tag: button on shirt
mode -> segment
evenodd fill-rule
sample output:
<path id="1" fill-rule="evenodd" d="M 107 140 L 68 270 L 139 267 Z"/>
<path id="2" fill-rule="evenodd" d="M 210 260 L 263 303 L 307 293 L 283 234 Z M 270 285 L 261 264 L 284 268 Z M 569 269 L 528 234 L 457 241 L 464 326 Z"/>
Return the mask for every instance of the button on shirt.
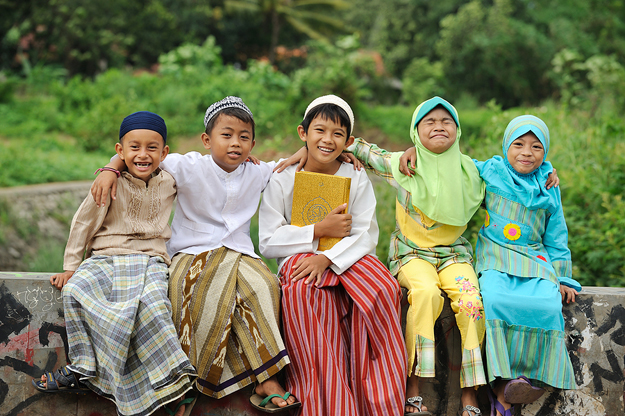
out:
<path id="1" fill-rule="evenodd" d="M 175 178 L 178 194 L 178 200 L 172 225 L 172 236 L 167 245 L 168 253 L 172 256 L 179 252 L 195 255 L 224 246 L 235 251 L 257 258 L 250 235 L 250 222 L 258 207 L 261 194 L 271 177 L 276 162 L 262 163 L 258 165 L 246 162 L 239 165 L 234 171 L 229 173 L 220 168 L 209 155 L 202 155 L 196 151 L 185 154 L 169 154 L 160 165 Z"/>

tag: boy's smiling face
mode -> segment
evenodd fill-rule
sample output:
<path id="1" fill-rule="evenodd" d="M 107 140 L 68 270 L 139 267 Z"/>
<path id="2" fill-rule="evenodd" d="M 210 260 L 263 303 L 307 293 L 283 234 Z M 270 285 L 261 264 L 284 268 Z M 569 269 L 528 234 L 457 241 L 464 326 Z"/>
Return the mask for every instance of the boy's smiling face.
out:
<path id="1" fill-rule="evenodd" d="M 532 172 L 539 167 L 543 162 L 545 155 L 544 147 L 538 138 L 532 132 L 528 132 L 513 141 L 510 145 L 506 156 L 508 161 L 515 171 L 522 174 L 527 174 Z"/>
<path id="2" fill-rule="evenodd" d="M 169 151 L 169 147 L 165 144 L 162 136 L 153 130 L 143 129 L 132 130 L 125 134 L 121 141 L 116 144 L 116 151 L 119 156 L 125 163 L 130 174 L 137 178 L 141 179 L 147 183 L 151 177 L 152 173 L 159 167 L 161 161 L 165 158 Z"/>
<path id="3" fill-rule="evenodd" d="M 436 107 L 424 116 L 418 123 L 417 128 L 419 138 L 424 147 L 434 153 L 441 154 L 450 148 L 455 142 L 457 134 L 457 126 L 451 114 L 445 109 L 441 107 Z"/>
<path id="4" fill-rule="evenodd" d="M 252 125 L 243 121 L 238 118 L 224 114 L 219 114 L 217 119 L 210 133 L 202 133 L 202 141 L 206 149 L 211 151 L 212 158 L 219 167 L 228 173 L 232 172 L 242 163 L 246 161 L 255 144 Z"/>
<path id="5" fill-rule="evenodd" d="M 321 116 L 317 116 L 311 121 L 307 132 L 302 125 L 298 126 L 298 133 L 302 141 L 306 142 L 308 150 L 308 159 L 304 169 L 309 171 L 334 174 L 340 165 L 340 162 L 335 159 L 354 141 L 354 137 L 348 135 L 347 128 L 343 126 L 337 121 Z"/>

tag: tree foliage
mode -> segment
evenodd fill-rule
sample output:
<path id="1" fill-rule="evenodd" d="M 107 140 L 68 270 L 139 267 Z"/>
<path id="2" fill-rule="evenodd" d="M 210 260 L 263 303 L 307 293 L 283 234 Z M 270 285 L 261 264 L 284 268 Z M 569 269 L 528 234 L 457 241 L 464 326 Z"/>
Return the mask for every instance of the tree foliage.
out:
<path id="1" fill-rule="evenodd" d="M 275 55 L 279 40 L 282 26 L 287 24 L 297 31 L 313 39 L 320 39 L 327 40 L 328 29 L 343 29 L 343 21 L 331 15 L 333 11 L 348 7 L 349 3 L 342 0 L 224 0 L 226 10 L 238 12 L 257 14 L 262 16 L 264 24 L 271 34 L 270 43 L 267 48 L 269 60 L 272 64 L 275 63 Z"/>

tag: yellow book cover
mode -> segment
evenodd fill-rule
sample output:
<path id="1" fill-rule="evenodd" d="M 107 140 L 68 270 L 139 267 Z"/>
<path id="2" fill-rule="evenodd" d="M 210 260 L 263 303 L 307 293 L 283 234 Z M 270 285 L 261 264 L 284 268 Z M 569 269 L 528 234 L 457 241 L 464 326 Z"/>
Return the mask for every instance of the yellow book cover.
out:
<path id="1" fill-rule="evenodd" d="M 291 225 L 304 226 L 314 224 L 324 219 L 326 215 L 339 206 L 349 202 L 349 198 L 351 182 L 351 178 L 310 172 L 296 172 L 295 177 L 291 218 Z M 341 238 L 322 237 L 319 242 L 318 251 L 324 251 L 333 247 Z"/>

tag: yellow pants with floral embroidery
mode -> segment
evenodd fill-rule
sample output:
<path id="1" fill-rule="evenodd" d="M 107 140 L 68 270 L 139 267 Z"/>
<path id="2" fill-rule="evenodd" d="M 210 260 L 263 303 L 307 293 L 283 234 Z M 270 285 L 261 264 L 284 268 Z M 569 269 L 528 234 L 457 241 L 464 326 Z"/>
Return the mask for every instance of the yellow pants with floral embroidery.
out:
<path id="1" fill-rule="evenodd" d="M 420 259 L 415 259 L 403 266 L 398 273 L 399 285 L 408 289 L 409 307 L 406 322 L 406 343 L 408 356 L 409 374 L 425 377 L 434 377 L 433 357 L 434 325 L 442 310 L 445 302 L 440 289 L 444 290 L 451 302 L 451 306 L 456 318 L 457 325 L 461 333 L 463 353 L 463 365 L 474 380 L 463 384 L 474 385 L 485 379 L 480 351 L 485 332 L 484 313 L 479 288 L 478 279 L 472 266 L 466 263 L 455 263 L 439 270 L 429 263 Z M 417 349 L 424 352 L 424 357 L 417 357 L 417 361 L 427 360 L 422 367 L 418 361 L 415 367 L 415 358 Z M 431 344 L 424 349 L 424 344 Z M 471 360 L 465 363 L 465 359 Z"/>

